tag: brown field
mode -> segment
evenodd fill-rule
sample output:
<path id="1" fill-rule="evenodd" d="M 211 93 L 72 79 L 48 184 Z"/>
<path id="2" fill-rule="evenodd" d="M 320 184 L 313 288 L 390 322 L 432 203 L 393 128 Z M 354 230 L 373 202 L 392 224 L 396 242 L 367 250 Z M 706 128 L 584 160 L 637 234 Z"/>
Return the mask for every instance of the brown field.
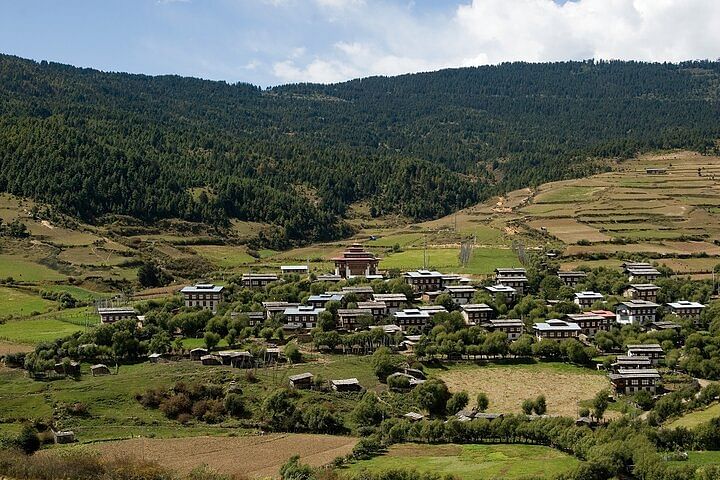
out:
<path id="1" fill-rule="evenodd" d="M 29 352 L 34 350 L 34 347 L 30 345 L 18 344 L 5 341 L 0 341 L 0 356 L 17 353 Z"/>
<path id="2" fill-rule="evenodd" d="M 107 456 L 125 457 L 129 454 L 148 460 L 155 461 L 161 465 L 178 471 L 187 472 L 203 464 L 218 472 L 237 476 L 241 478 L 277 478 L 280 466 L 294 455 L 299 455 L 303 463 L 319 466 L 329 463 L 336 457 L 349 453 L 357 442 L 357 438 L 325 435 L 295 434 L 271 434 L 255 436 L 235 437 L 201 437 L 158 439 L 137 438 L 94 445 L 92 448 Z"/>
<path id="3" fill-rule="evenodd" d="M 547 220 L 539 220 L 527 223 L 531 227 L 537 229 L 545 227 L 549 233 L 566 243 L 575 243 L 581 240 L 587 240 L 591 242 L 609 241 L 611 237 L 588 225 L 581 223 L 574 219 L 549 219 Z"/>
<path id="4" fill-rule="evenodd" d="M 577 415 L 580 401 L 591 399 L 599 391 L 610 386 L 605 376 L 588 373 L 555 370 L 551 368 L 535 368 L 544 366 L 539 365 L 526 368 L 522 366 L 496 366 L 451 370 L 440 375 L 452 392 L 464 390 L 468 392 L 473 404 L 478 392 L 485 392 L 491 401 L 488 411 L 502 413 L 520 413 L 523 400 L 536 398 L 539 394 L 544 394 L 547 400 L 548 414 L 573 416 Z"/>

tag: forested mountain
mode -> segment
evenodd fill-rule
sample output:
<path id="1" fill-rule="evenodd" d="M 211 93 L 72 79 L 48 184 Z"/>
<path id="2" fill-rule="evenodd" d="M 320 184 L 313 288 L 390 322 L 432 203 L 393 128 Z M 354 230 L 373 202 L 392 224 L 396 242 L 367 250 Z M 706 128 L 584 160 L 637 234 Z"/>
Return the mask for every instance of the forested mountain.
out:
<path id="1" fill-rule="evenodd" d="M 572 62 L 545 64 L 516 63 L 391 77 L 376 77 L 329 85 L 299 84 L 263 90 L 253 86 L 170 76 L 155 77 L 103 72 L 0 55 L 0 190 L 51 203 L 90 222 L 108 213 L 128 214 L 147 221 L 171 216 L 222 225 L 232 218 L 277 224 L 276 244 L 334 238 L 350 233 L 342 218 L 349 203 L 366 198 L 376 214 L 395 212 L 417 219 L 436 217 L 468 205 L 493 192 L 586 174 L 602 168 L 599 157 L 627 157 L 648 149 L 681 147 L 702 151 L 717 149 L 715 141 L 720 135 L 720 62 L 653 64 L 630 62 Z"/>

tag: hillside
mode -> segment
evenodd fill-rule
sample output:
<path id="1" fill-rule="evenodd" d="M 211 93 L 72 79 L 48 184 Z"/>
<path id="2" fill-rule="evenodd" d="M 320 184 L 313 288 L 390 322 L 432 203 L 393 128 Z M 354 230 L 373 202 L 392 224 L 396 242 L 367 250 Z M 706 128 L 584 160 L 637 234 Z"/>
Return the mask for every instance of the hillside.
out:
<path id="1" fill-rule="evenodd" d="M 233 219 L 265 224 L 257 244 L 275 248 L 347 237 L 354 229 L 347 219 L 351 205 L 364 200 L 371 216 L 396 214 L 415 220 L 438 218 L 502 191 L 607 170 L 607 157 L 622 158 L 656 148 L 686 148 L 703 152 L 718 149 L 714 142 L 720 134 L 720 111 L 717 107 L 720 63 L 650 64 L 631 62 L 574 62 L 547 64 L 509 64 L 394 77 L 362 79 L 335 85 L 291 85 L 265 90 L 252 86 L 169 76 L 158 77 L 113 73 L 0 56 L 0 191 L 43 201 L 57 210 L 95 224 L 117 220 L 108 214 L 126 215 L 148 222 L 172 218 L 210 224 L 223 236 Z"/>

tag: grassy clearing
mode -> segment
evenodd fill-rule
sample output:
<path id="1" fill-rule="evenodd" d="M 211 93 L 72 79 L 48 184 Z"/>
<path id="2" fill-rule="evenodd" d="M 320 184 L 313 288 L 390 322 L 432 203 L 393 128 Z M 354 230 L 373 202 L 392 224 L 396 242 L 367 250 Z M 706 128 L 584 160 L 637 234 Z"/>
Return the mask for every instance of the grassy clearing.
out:
<path id="1" fill-rule="evenodd" d="M 86 308 L 79 308 L 60 311 L 25 319 L 9 320 L 0 325 L 0 339 L 15 343 L 34 345 L 41 342 L 54 340 L 71 334 L 84 329 L 86 325 L 95 325 L 99 320 Z"/>
<path id="2" fill-rule="evenodd" d="M 691 465 L 695 466 L 714 465 L 720 464 L 720 451 L 690 451 L 688 454 L 688 461 L 673 461 L 669 463 L 680 465 Z"/>
<path id="3" fill-rule="evenodd" d="M 92 246 L 75 246 L 64 250 L 57 256 L 61 260 L 76 265 L 103 266 L 116 266 L 128 261 L 132 258 L 120 255 L 116 251 L 99 248 Z"/>
<path id="4" fill-rule="evenodd" d="M 486 392 L 490 401 L 489 411 L 499 413 L 520 413 L 523 399 L 533 399 L 542 393 L 546 396 L 549 414 L 572 416 L 577 415 L 580 403 L 592 398 L 596 392 L 609 387 L 608 379 L 600 372 L 563 363 L 533 363 L 529 364 L 490 364 L 486 365 L 460 364 L 440 369 L 429 369 L 428 372 L 444 380 L 452 392 L 466 390 L 473 402 L 479 392 Z"/>
<path id="5" fill-rule="evenodd" d="M 442 271 L 448 271 L 475 274 L 490 274 L 496 267 L 504 267 L 519 266 L 519 262 L 515 253 L 510 249 L 479 247 L 474 249 L 469 265 L 464 268 L 459 266 L 459 248 L 427 248 L 428 267 Z M 423 249 L 409 249 L 402 252 L 388 255 L 381 260 L 380 269 L 389 269 L 412 270 L 423 268 Z"/>
<path id="6" fill-rule="evenodd" d="M 397 244 L 404 248 L 416 244 L 421 244 L 424 235 L 419 233 L 399 233 L 380 237 L 376 240 L 369 240 L 366 245 L 369 247 L 391 247 Z"/>
<path id="7" fill-rule="evenodd" d="M 551 183 L 546 191 L 544 185 L 541 192 L 535 198 L 535 203 L 559 203 L 586 202 L 594 198 L 597 193 L 601 192 L 605 187 L 573 186 L 561 186 L 557 188 Z"/>
<path id="8" fill-rule="evenodd" d="M 201 246 L 193 246 L 191 249 L 214 264 L 222 268 L 233 268 L 253 263 L 257 260 L 247 253 L 246 247 L 242 247 L 219 245 L 205 245 Z"/>
<path id="9" fill-rule="evenodd" d="M 0 318 L 11 316 L 27 316 L 34 312 L 41 313 L 50 309 L 56 305 L 55 302 L 44 299 L 37 295 L 21 290 L 13 288 L 0 287 Z"/>
<path id="10" fill-rule="evenodd" d="M 578 460 L 568 455 L 548 447 L 531 445 L 437 445 L 401 444 L 391 447 L 386 455 L 355 463 L 348 468 L 355 473 L 364 469 L 375 472 L 401 468 L 406 469 L 415 469 L 419 471 L 455 475 L 464 480 L 478 480 L 500 478 L 506 479 L 535 478 L 551 478 L 570 469 L 580 463 Z"/>
<path id="11" fill-rule="evenodd" d="M 716 417 L 720 417 L 720 403 L 716 403 L 705 409 L 688 413 L 677 419 L 670 424 L 670 427 L 675 428 L 680 427 L 691 428 L 703 423 L 705 423 Z"/>
<path id="12" fill-rule="evenodd" d="M 53 292 L 66 292 L 70 294 L 75 298 L 79 300 L 88 302 L 103 298 L 111 297 L 113 294 L 109 293 L 97 292 L 73 285 L 43 285 L 41 289 Z"/>
<path id="13" fill-rule="evenodd" d="M 60 273 L 23 256 L 19 255 L 2 254 L 0 257 L 0 278 L 4 278 L 11 277 L 19 281 L 30 282 L 63 280 L 67 277 Z"/>

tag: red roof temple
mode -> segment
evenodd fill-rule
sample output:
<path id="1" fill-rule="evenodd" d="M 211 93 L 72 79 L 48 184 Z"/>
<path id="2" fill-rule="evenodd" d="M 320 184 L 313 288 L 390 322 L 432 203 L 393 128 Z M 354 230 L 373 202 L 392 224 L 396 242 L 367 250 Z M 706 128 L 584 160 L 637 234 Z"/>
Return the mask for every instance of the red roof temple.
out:
<path id="1" fill-rule="evenodd" d="M 341 256 L 330 259 L 335 262 L 335 274 L 339 275 L 343 278 L 348 278 L 354 276 L 361 276 L 376 275 L 380 258 L 375 256 L 373 253 L 365 251 L 362 245 L 356 243 L 346 249 Z"/>

